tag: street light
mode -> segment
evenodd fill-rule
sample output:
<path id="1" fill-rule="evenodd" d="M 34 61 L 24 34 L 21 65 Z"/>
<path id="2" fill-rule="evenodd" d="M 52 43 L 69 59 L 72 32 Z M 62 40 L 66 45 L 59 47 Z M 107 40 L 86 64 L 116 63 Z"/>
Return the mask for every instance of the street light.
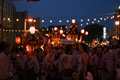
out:
<path id="1" fill-rule="evenodd" d="M 115 25 L 117 25 L 117 27 L 120 23 L 119 21 L 115 21 Z"/>
<path id="2" fill-rule="evenodd" d="M 116 28 L 117 38 L 119 38 L 119 29 L 120 21 L 115 21 Z"/>
<path id="3" fill-rule="evenodd" d="M 27 19 L 25 19 L 24 24 L 24 31 L 26 31 L 26 22 L 28 21 L 29 22 L 33 22 L 33 19 L 31 18 Z"/>

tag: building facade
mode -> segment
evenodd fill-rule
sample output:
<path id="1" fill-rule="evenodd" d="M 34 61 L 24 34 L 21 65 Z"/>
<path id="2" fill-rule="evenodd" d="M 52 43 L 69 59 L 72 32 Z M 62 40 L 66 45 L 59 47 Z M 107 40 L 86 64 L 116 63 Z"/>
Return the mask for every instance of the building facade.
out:
<path id="1" fill-rule="evenodd" d="M 120 38 L 120 9 L 118 10 L 116 10 L 115 13 L 115 32 L 118 39 Z"/>
<path id="2" fill-rule="evenodd" d="M 25 20 L 26 19 L 28 19 L 28 13 L 27 11 L 21 12 L 16 12 L 16 9 L 12 1 L 6 0 L 0 0 L 0 26 L 1 24 L 0 30 L 0 40 L 2 40 L 2 36 L 1 38 L 2 35 L 3 37 L 3 40 L 8 42 L 12 44 L 15 44 L 15 40 L 16 36 L 20 36 L 22 39 L 22 35 L 24 35 Z M 33 22 L 30 22 L 26 21 L 26 30 L 28 30 L 30 26 L 34 25 L 37 27 L 35 28 L 40 28 L 40 18 L 32 18 L 33 20 Z M 3 24 L 3 30 L 2 30 L 1 26 L 2 28 L 2 22 Z M 2 14 L 3 12 L 3 16 Z M 2 21 L 3 19 L 3 23 Z M 1 34 L 3 33 L 3 35 Z"/>
<path id="3" fill-rule="evenodd" d="M 15 19 L 14 21 L 15 18 L 15 14 L 16 8 L 15 9 L 14 5 L 12 1 L 4 0 L 0 0 L 0 24 L 2 24 L 2 19 L 3 21 L 3 40 L 10 42 L 12 45 L 14 43 L 14 39 L 13 41 L 14 35 L 14 30 L 13 32 L 14 24 Z M 1 39 L 2 33 L 1 35 L 2 29 L 0 29 L 0 41 Z M 2 14 L 3 12 L 3 16 Z"/>

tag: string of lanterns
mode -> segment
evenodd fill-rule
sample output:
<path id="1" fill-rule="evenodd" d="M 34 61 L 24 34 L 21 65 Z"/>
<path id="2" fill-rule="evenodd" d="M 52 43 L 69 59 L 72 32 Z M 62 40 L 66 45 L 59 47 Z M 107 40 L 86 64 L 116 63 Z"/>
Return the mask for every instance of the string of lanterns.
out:
<path id="1" fill-rule="evenodd" d="M 9 32 L 24 32 L 24 30 L 13 30 L 3 29 L 3 32 L 6 32 L 4 31 Z M 1 28 L 0 31 L 2 31 Z"/>
<path id="2" fill-rule="evenodd" d="M 90 19 L 91 18 L 85 19 L 80 19 L 81 24 L 79 25 L 82 26 L 83 26 L 83 22 L 86 21 L 88 22 L 85 22 L 87 26 L 88 24 L 89 26 L 90 22 L 93 24 L 96 22 L 100 23 L 102 21 L 106 21 L 110 19 L 114 19 L 116 17 L 112 16 L 108 17 L 109 16 L 105 17 L 102 17 Z M 3 29 L 4 33 L 5 31 L 8 32 L 24 32 L 24 30 L 11 30 Z M 46 21 L 43 19 L 40 21 L 43 23 Z M 53 23 L 53 21 L 54 20 L 50 19 L 50 23 Z M 71 21 L 67 19 L 66 22 L 69 23 Z M 62 23 L 62 20 L 59 20 L 59 23 Z M 45 29 L 48 31 L 50 29 Z M 42 31 L 45 31 L 43 28 Z M 64 27 L 67 28 L 67 27 L 68 26 Z M 1 28 L 0 30 L 1 32 Z"/>
<path id="3" fill-rule="evenodd" d="M 109 19 L 114 19 L 114 16 L 109 16 L 111 17 L 103 17 L 90 19 L 89 18 L 85 20 L 86 19 L 80 19 L 80 22 L 82 23 L 87 20 L 87 22 L 85 22 L 87 26 L 88 25 L 89 25 L 90 22 L 93 24 L 96 22 L 100 23 L 101 21 L 105 21 Z M 46 21 L 43 19 L 40 21 L 43 23 Z M 53 21 L 54 20 L 50 19 L 50 23 L 53 23 Z M 66 22 L 69 23 L 71 21 L 67 19 Z M 62 23 L 62 20 L 59 20 L 59 23 Z M 83 24 L 81 24 L 79 25 L 83 26 Z M 79 22 L 79 21 L 78 20 L 78 22 Z"/>

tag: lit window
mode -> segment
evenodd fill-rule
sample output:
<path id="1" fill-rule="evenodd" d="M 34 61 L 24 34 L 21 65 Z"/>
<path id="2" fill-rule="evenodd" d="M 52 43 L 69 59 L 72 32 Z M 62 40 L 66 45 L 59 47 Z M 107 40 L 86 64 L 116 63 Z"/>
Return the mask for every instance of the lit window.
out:
<path id="1" fill-rule="evenodd" d="M 41 30 L 44 31 L 44 29 Z"/>
<path id="2" fill-rule="evenodd" d="M 11 18 L 8 18 L 8 22 L 10 19 Z"/>
<path id="3" fill-rule="evenodd" d="M 90 21 L 90 19 L 87 20 Z"/>
<path id="4" fill-rule="evenodd" d="M 68 26 L 64 27 L 67 28 L 67 27 Z"/>
<path id="5" fill-rule="evenodd" d="M 6 18 L 3 18 L 3 20 L 6 20 Z"/>
<path id="6" fill-rule="evenodd" d="M 16 19 L 16 21 L 19 21 L 19 19 Z"/>

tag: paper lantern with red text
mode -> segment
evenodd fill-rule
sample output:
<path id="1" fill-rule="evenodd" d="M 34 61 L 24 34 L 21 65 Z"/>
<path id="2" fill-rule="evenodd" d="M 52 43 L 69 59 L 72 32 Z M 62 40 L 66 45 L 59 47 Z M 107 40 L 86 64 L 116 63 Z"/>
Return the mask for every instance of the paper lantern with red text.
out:
<path id="1" fill-rule="evenodd" d="M 16 36 L 15 40 L 17 44 L 20 44 L 21 42 L 21 38 L 18 36 Z"/>

